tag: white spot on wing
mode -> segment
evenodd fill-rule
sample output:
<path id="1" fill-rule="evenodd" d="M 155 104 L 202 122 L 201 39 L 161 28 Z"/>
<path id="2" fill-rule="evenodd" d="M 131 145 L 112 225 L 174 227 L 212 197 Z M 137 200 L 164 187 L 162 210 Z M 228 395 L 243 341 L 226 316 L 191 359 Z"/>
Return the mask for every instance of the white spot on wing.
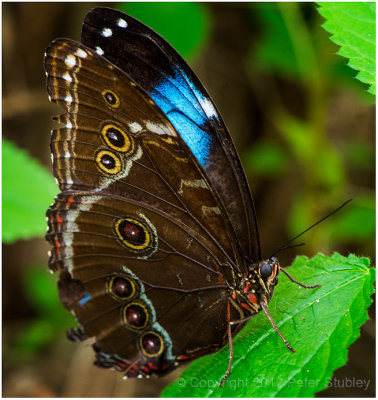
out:
<path id="1" fill-rule="evenodd" d="M 146 125 L 147 129 L 152 132 L 160 135 L 164 135 L 169 134 L 165 128 L 164 130 L 164 126 L 160 124 L 149 122 L 147 122 Z"/>
<path id="2" fill-rule="evenodd" d="M 72 78 L 68 72 L 66 72 L 63 76 L 64 79 L 68 82 L 72 82 Z"/>
<path id="3" fill-rule="evenodd" d="M 73 126 L 71 122 L 69 121 L 68 121 L 65 126 L 67 127 L 65 128 L 72 129 Z"/>
<path id="4" fill-rule="evenodd" d="M 109 28 L 104 28 L 101 33 L 104 37 L 108 37 L 112 36 L 112 32 L 113 33 L 111 29 Z"/>
<path id="5" fill-rule="evenodd" d="M 95 48 L 96 53 L 101 56 L 105 53 L 104 52 L 101 47 L 97 46 Z"/>
<path id="6" fill-rule="evenodd" d="M 129 126 L 129 128 L 132 133 L 136 133 L 141 131 L 143 128 L 139 123 L 135 122 L 128 124 Z"/>
<path id="7" fill-rule="evenodd" d="M 72 234 L 71 232 L 67 233 L 62 233 L 63 238 L 65 243 L 66 251 L 68 253 L 67 249 L 72 246 L 73 239 Z M 75 223 L 76 228 L 77 230 L 77 226 Z"/>
<path id="8" fill-rule="evenodd" d="M 117 22 L 117 25 L 122 28 L 126 28 L 128 25 L 126 21 L 124 20 L 125 19 L 119 18 Z"/>
<path id="9" fill-rule="evenodd" d="M 138 146 L 136 151 L 134 155 L 127 159 L 123 172 L 118 175 L 117 174 L 117 179 L 120 180 L 126 177 L 129 173 L 134 161 L 139 160 L 141 157 L 143 153 L 141 146 Z M 105 177 L 100 181 L 100 186 L 97 188 L 93 190 L 97 192 L 98 192 L 109 186 L 112 182 L 113 184 L 113 179 L 112 179 Z"/>
<path id="10" fill-rule="evenodd" d="M 80 210 L 85 211 L 90 211 L 92 207 L 93 203 L 97 202 L 97 201 L 101 200 L 101 197 L 99 196 L 91 196 L 83 198 L 82 199 L 82 204 L 80 204 Z"/>
<path id="11" fill-rule="evenodd" d="M 76 64 L 76 60 L 74 56 L 74 55 L 71 54 L 69 55 L 65 58 L 65 63 L 68 68 L 73 68 Z"/>
<path id="12" fill-rule="evenodd" d="M 216 117 L 218 114 L 214 107 L 214 106 L 210 99 L 204 97 L 200 97 L 199 100 L 200 104 L 208 118 Z"/>
<path id="13" fill-rule="evenodd" d="M 87 53 L 83 50 L 82 49 L 78 49 L 76 52 L 76 55 L 80 57 L 81 58 L 85 58 L 87 57 Z"/>
<path id="14" fill-rule="evenodd" d="M 201 209 L 202 209 L 202 212 L 204 215 L 214 213 L 218 215 L 222 214 L 221 213 L 219 208 L 217 207 L 210 207 L 203 205 Z"/>
<path id="15" fill-rule="evenodd" d="M 177 193 L 181 195 L 182 195 L 184 191 L 184 187 L 196 188 L 200 188 L 207 189 L 208 187 L 206 183 L 203 179 L 187 180 L 181 179 L 180 183 L 180 187 Z"/>
<path id="16" fill-rule="evenodd" d="M 76 223 L 77 218 L 82 211 L 89 211 L 94 203 L 100 199 L 98 196 L 86 196 L 81 199 L 82 203 L 78 205 L 78 209 L 73 210 L 69 210 L 66 214 L 66 232 L 62 233 L 64 244 L 65 242 L 65 262 L 68 268 L 68 271 L 71 272 L 74 266 L 73 261 L 74 252 L 72 247 L 74 238 L 74 233 L 79 231 L 78 225 Z M 69 181 L 67 178 L 67 183 Z"/>
<path id="17" fill-rule="evenodd" d="M 68 102 L 72 102 L 73 100 L 72 96 L 68 94 L 67 96 L 66 94 L 65 101 Z"/>

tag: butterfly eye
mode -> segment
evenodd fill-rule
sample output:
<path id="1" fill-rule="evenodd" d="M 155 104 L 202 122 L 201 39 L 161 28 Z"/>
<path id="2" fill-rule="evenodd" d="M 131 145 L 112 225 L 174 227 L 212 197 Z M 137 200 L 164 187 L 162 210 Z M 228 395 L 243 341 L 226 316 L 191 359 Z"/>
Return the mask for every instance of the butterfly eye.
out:
<path id="1" fill-rule="evenodd" d="M 273 265 L 277 266 L 272 268 L 275 270 L 275 276 L 277 276 L 278 275 L 280 270 L 279 261 L 276 257 L 272 257 L 269 259 L 269 263 L 272 265 Z"/>
<path id="2" fill-rule="evenodd" d="M 263 280 L 265 280 L 269 278 L 273 272 L 272 267 L 269 263 L 265 263 L 260 266 L 260 273 Z"/>

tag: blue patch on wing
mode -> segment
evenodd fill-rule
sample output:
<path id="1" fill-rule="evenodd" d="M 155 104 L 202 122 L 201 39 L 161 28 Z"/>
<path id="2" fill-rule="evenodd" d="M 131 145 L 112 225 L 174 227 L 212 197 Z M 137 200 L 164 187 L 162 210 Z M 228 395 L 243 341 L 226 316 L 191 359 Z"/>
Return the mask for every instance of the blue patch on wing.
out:
<path id="1" fill-rule="evenodd" d="M 176 68 L 176 72 L 174 76 L 170 76 L 159 81 L 157 85 L 152 88 L 149 93 L 152 98 L 155 102 L 162 110 L 188 146 L 201 165 L 205 166 L 208 159 L 211 147 L 212 139 L 211 135 L 205 129 L 207 121 L 211 118 L 217 116 L 214 114 L 210 115 L 206 115 L 205 111 L 201 105 L 206 103 L 206 100 L 202 94 L 194 85 L 183 71 Z"/>
<path id="2" fill-rule="evenodd" d="M 173 124 L 183 139 L 197 159 L 199 163 L 203 166 L 205 166 L 210 152 L 211 144 L 211 138 L 209 134 L 199 126 L 194 123 L 183 114 L 175 110 L 174 110 L 167 115 L 172 124 Z"/>
<path id="3" fill-rule="evenodd" d="M 79 305 L 80 307 L 87 303 L 90 299 L 91 297 L 89 294 L 87 295 L 81 299 L 80 298 Z"/>

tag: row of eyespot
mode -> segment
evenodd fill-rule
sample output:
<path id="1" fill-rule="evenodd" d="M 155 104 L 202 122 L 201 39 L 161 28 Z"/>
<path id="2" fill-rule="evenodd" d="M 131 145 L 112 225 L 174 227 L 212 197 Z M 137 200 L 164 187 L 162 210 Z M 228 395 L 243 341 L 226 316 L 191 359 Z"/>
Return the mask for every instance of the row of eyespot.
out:
<path id="1" fill-rule="evenodd" d="M 134 152 L 134 141 L 127 133 L 114 123 L 108 123 L 101 129 L 101 136 L 104 142 L 111 150 L 105 150 L 101 149 L 96 154 L 96 165 L 104 172 L 111 175 L 117 175 L 123 168 L 123 164 L 121 158 L 116 154 L 112 150 L 128 155 Z M 120 240 L 121 244 L 134 251 L 140 251 L 145 249 L 151 244 L 151 233 L 141 222 L 131 218 L 122 218 L 117 220 L 114 225 L 114 229 L 116 234 Z M 125 306 L 122 311 L 122 318 L 125 325 L 132 329 L 142 330 L 149 324 L 149 314 L 145 305 L 139 301 L 133 301 Z M 135 295 L 136 291 L 135 283 L 129 278 L 120 276 L 116 276 L 111 278 L 108 284 L 108 292 L 117 299 L 123 301 L 130 299 Z M 164 348 L 164 342 L 160 334 L 154 331 L 147 331 L 142 334 L 139 341 L 142 352 L 149 357 L 156 357 L 161 354 Z M 103 90 L 102 95 L 106 103 L 112 108 L 119 108 L 120 104 L 119 97 L 113 92 L 109 90 Z"/>
<path id="2" fill-rule="evenodd" d="M 123 170 L 124 164 L 120 156 L 113 151 L 121 153 L 126 157 L 135 152 L 135 146 L 134 139 L 116 123 L 108 122 L 101 128 L 101 136 L 104 143 L 108 148 L 97 151 L 95 158 L 96 164 L 101 171 L 114 176 Z M 116 220 L 114 228 L 116 234 L 120 240 L 121 244 L 133 251 L 137 252 L 142 251 L 148 248 L 152 241 L 151 231 L 141 222 L 133 218 L 123 218 Z M 109 89 L 102 90 L 103 99 L 108 106 L 112 108 L 119 108 L 120 104 L 120 100 L 117 94 Z"/>
<path id="3" fill-rule="evenodd" d="M 107 122 L 101 130 L 101 136 L 108 149 L 100 149 L 95 156 L 96 166 L 103 172 L 110 175 L 117 175 L 123 170 L 124 164 L 120 155 L 114 152 L 115 151 L 123 154 L 127 156 L 133 153 L 135 148 L 135 144 L 133 138 L 115 123 Z M 102 96 L 105 102 L 110 108 L 115 109 L 119 108 L 120 104 L 120 100 L 116 93 L 105 88 L 102 92 Z"/>
<path id="4" fill-rule="evenodd" d="M 125 305 L 122 310 L 122 319 L 125 325 L 133 330 L 142 330 L 147 327 L 150 321 L 150 316 L 144 303 L 139 300 L 135 300 Z M 137 292 L 137 288 L 135 282 L 128 277 L 117 275 L 110 278 L 107 283 L 107 292 L 114 298 L 119 301 L 126 301 L 132 299 Z M 143 354 L 149 357 L 158 357 L 163 351 L 164 347 L 164 343 L 163 339 L 159 333 L 150 329 L 142 334 L 139 339 L 139 344 Z"/>

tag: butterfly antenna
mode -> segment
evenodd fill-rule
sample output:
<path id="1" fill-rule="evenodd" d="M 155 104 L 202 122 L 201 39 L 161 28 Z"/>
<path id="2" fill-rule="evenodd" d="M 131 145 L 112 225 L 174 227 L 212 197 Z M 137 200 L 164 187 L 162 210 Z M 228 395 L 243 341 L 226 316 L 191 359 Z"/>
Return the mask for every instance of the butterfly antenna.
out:
<path id="1" fill-rule="evenodd" d="M 304 234 L 322 222 L 326 219 L 330 217 L 337 212 L 351 201 L 353 199 L 349 199 L 337 208 L 330 213 L 324 217 L 296 236 L 290 240 L 271 255 L 270 257 L 272 257 L 281 251 L 288 248 L 295 247 L 297 246 L 289 246 L 291 243 Z"/>
<path id="2" fill-rule="evenodd" d="M 290 245 L 287 245 L 280 248 L 280 251 L 289 249 L 293 248 L 300 247 L 304 246 L 305 244 L 303 241 L 302 243 Z"/>

